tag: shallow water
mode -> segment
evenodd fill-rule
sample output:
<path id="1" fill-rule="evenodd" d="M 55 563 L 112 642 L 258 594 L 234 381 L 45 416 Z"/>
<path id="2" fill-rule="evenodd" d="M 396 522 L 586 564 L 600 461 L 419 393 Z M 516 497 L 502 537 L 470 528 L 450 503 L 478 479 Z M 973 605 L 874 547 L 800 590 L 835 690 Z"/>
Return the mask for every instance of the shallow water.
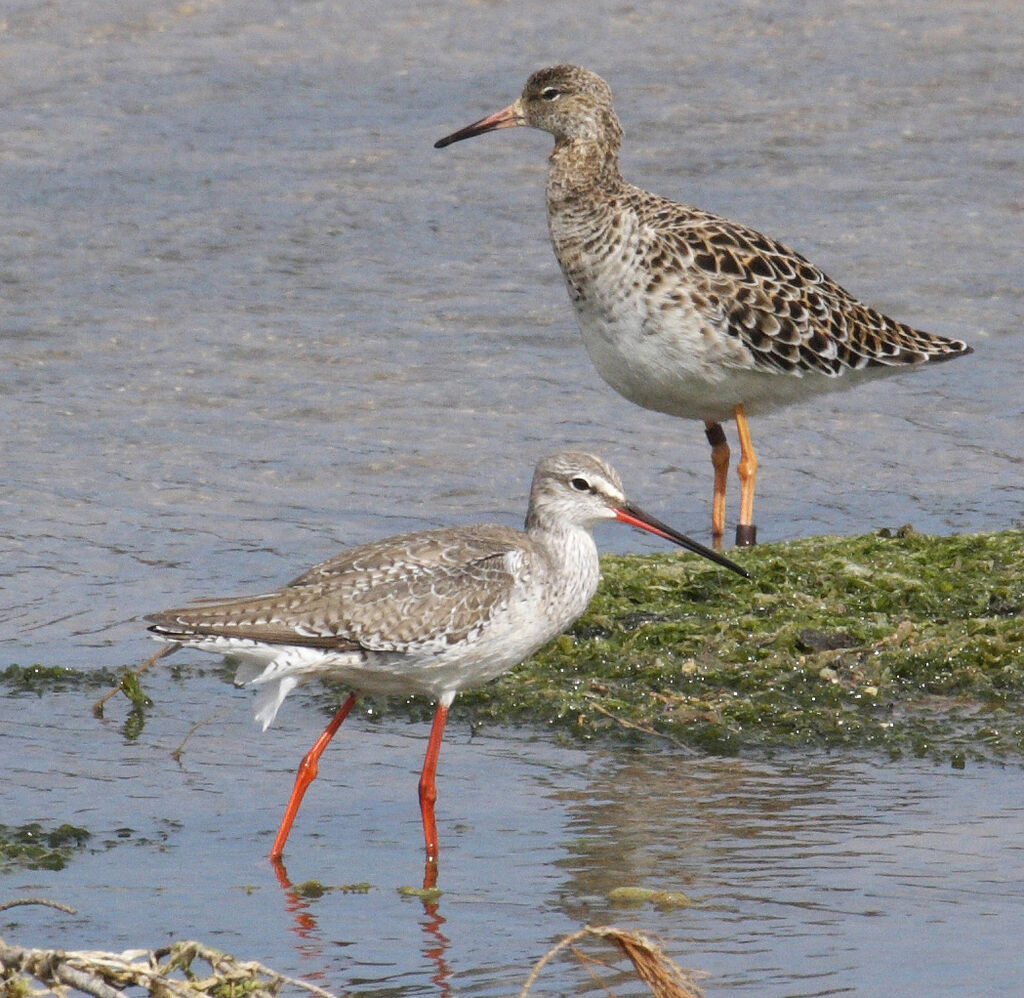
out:
<path id="1" fill-rule="evenodd" d="M 140 615 L 190 596 L 265 589 L 343 546 L 404 529 L 485 519 L 519 523 L 534 460 L 566 442 L 593 447 L 615 463 L 636 500 L 682 529 L 706 537 L 711 469 L 701 428 L 634 408 L 601 383 L 585 356 L 546 237 L 542 191 L 548 136 L 517 129 L 435 152 L 434 139 L 512 100 L 529 71 L 554 61 L 582 61 L 610 79 L 626 129 L 624 173 L 644 186 L 757 225 L 804 252 L 864 299 L 920 327 L 970 340 L 977 352 L 962 361 L 758 419 L 760 536 L 767 540 L 913 523 L 921 530 L 968 532 L 1023 524 L 1020 365 L 1023 249 L 1024 49 L 1016 3 L 729 4 L 590 4 L 585 25 L 575 4 L 398 3 L 355 10 L 341 4 L 12 2 L 0 18 L 0 468 L 0 663 L 119 667 L 148 655 Z M 842 759 L 728 763 L 657 756 L 636 760 L 558 747 L 529 733 L 455 733 L 442 758 L 444 961 L 460 994 L 510 994 L 548 943 L 586 919 L 632 924 L 662 934 L 680 960 L 711 971 L 722 992 L 996 994 L 1021 966 L 1012 941 L 1021 935 L 1019 773 L 983 768 L 960 773 Z M 42 888 L 80 905 L 79 918 L 18 912 L 16 941 L 121 947 L 190 935 L 367 993 L 434 993 L 427 914 L 394 892 L 421 872 L 414 786 L 425 732 L 391 721 L 361 739 L 354 723 L 294 841 L 293 878 L 375 883 L 370 895 L 330 895 L 310 906 L 318 929 L 304 940 L 264 860 L 293 767 L 320 722 L 300 700 L 264 738 L 249 728 L 243 695 L 197 677 L 168 686 L 137 744 L 92 720 L 81 696 L 0 700 L 0 756 L 16 777 L 1 789 L 3 823 L 51 817 L 133 835 L 56 873 L 2 878 L 4 894 Z M 601 896 L 622 879 L 667 880 L 715 903 L 675 913 L 609 911 Z M 231 702 L 232 714 L 200 729 L 180 770 L 167 755 L 192 723 Z M 599 538 L 611 550 L 654 550 L 658 542 L 611 529 Z"/>
<path id="2" fill-rule="evenodd" d="M 710 995 L 1014 994 L 1024 967 L 1018 944 L 1024 921 L 1024 772 L 984 765 L 959 771 L 923 762 L 815 754 L 758 760 L 687 758 L 674 753 L 586 751 L 532 732 L 488 730 L 474 737 L 455 719 L 442 754 L 439 774 L 440 898 L 435 912 L 397 892 L 422 878 L 421 834 L 415 786 L 428 726 L 353 715 L 326 756 L 290 839 L 285 858 L 292 883 L 316 878 L 329 887 L 368 883 L 368 893 L 331 892 L 307 902 L 281 889 L 267 856 L 299 757 L 324 717 L 302 690 L 288 701 L 279 724 L 260 736 L 249 721 L 250 697 L 216 676 L 188 671 L 177 681 L 162 671 L 147 684 L 156 703 L 138 740 L 123 738 L 124 701 L 111 703 L 104 723 L 92 719 L 85 694 L 11 696 L 0 745 L 8 778 L 1 794 L 5 821 L 68 821 L 92 830 L 93 840 L 62 872 L 16 871 L 2 877 L 3 897 L 44 896 L 78 908 L 75 917 L 28 907 L 4 913 L 2 935 L 23 944 L 116 949 L 194 938 L 349 994 L 517 994 L 531 964 L 557 939 L 586 923 L 635 928 L 658 937 L 674 960 L 708 972 Z M 617 908 L 607 898 L 620 885 L 686 892 L 695 904 L 683 909 Z M 537 994 L 586 991 L 589 976 L 571 960 L 542 976 Z M 180 764 L 170 757 L 195 721 L 207 721 L 187 739 Z M 614 987 L 618 994 L 647 993 L 626 978 Z"/>

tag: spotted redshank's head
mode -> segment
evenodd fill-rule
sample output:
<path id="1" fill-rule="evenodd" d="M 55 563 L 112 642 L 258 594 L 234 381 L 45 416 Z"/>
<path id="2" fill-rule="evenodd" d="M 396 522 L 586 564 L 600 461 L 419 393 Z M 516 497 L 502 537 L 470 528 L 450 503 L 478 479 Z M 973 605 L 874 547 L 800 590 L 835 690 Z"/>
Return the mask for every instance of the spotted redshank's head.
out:
<path id="1" fill-rule="evenodd" d="M 538 71 L 529 78 L 521 96 L 506 108 L 453 133 L 435 143 L 435 148 L 442 148 L 455 142 L 501 128 L 526 125 L 550 132 L 559 144 L 571 142 L 594 142 L 617 150 L 621 142 L 621 128 L 614 112 L 610 88 L 600 76 L 580 66 L 561 65 Z"/>
<path id="2" fill-rule="evenodd" d="M 553 530 L 574 527 L 588 529 L 605 520 L 616 520 L 652 533 L 713 561 L 745 577 L 749 577 L 749 573 L 733 561 L 695 541 L 643 511 L 627 499 L 619 476 L 609 464 L 596 456 L 585 452 L 559 451 L 539 461 L 534 475 L 526 524 L 528 529 Z"/>

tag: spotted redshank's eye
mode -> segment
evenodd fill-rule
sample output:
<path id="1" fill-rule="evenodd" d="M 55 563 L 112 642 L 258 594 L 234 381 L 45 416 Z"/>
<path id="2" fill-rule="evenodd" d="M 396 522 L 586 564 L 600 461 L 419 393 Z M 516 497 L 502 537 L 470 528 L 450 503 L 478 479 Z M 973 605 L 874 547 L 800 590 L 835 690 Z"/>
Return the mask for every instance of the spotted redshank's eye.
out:
<path id="1" fill-rule="evenodd" d="M 551 102 L 557 99 L 561 96 L 561 91 L 554 87 L 547 87 L 541 91 L 541 96 L 543 100 Z"/>
<path id="2" fill-rule="evenodd" d="M 581 492 L 591 491 L 591 486 L 588 480 L 582 477 L 574 477 L 570 482 L 571 487 L 575 490 Z"/>

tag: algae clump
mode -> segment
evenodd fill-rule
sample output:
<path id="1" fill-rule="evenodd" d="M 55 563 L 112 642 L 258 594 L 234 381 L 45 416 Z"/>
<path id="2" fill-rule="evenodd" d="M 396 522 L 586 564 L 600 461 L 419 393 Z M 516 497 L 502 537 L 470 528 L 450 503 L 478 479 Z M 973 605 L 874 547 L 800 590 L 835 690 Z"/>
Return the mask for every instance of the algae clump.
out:
<path id="1" fill-rule="evenodd" d="M 715 753 L 734 753 L 754 747 L 855 746 L 944 757 L 961 766 L 967 757 L 1020 757 L 1024 744 L 1024 531 L 938 538 L 914 534 L 814 538 L 730 552 L 754 577 L 747 582 L 684 555 L 603 558 L 603 583 L 588 612 L 571 631 L 489 687 L 462 697 L 477 721 L 539 721 L 586 739 L 609 733 L 632 739 L 658 737 Z"/>
<path id="2" fill-rule="evenodd" d="M 8 872 L 16 868 L 55 870 L 62 870 L 75 852 L 83 848 L 92 834 L 86 829 L 66 823 L 47 829 L 37 821 L 17 826 L 0 825 L 0 872 Z"/>

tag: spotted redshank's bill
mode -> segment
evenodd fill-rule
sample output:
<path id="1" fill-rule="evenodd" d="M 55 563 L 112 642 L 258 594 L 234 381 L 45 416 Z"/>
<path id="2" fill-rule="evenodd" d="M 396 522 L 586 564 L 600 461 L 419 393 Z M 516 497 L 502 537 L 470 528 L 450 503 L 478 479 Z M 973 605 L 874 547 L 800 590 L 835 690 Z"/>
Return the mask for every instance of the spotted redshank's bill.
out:
<path id="1" fill-rule="evenodd" d="M 735 417 L 741 446 L 739 472 L 741 497 L 736 543 L 751 544 L 756 538 L 752 508 L 757 465 L 745 413 L 761 412 L 877 376 L 972 352 L 964 342 L 918 331 L 864 305 L 803 257 L 759 232 L 707 212 L 662 198 L 623 181 L 618 160 L 622 132 L 606 81 L 582 67 L 562 65 L 532 74 L 521 96 L 508 107 L 436 142 L 437 148 L 496 129 L 524 125 L 548 131 L 556 138 L 546 186 L 550 233 L 591 358 L 604 380 L 638 406 L 705 422 L 715 474 L 712 531 L 718 545 L 725 526 L 725 490 L 730 454 L 721 423 Z"/>
<path id="2" fill-rule="evenodd" d="M 627 501 L 617 473 L 597 456 L 565 450 L 543 459 L 535 470 L 524 532 L 495 524 L 445 528 L 395 536 L 349 550 L 315 567 L 281 589 L 265 595 L 202 602 L 148 616 L 153 634 L 177 646 L 242 657 L 235 682 L 257 687 L 256 718 L 267 729 L 290 690 L 315 675 L 329 675 L 344 681 L 353 691 L 303 761 L 271 854 L 279 860 L 305 791 L 317 774 L 318 760 L 360 694 L 416 694 L 436 699 L 437 708 L 419 786 L 430 886 L 436 873 L 435 774 L 446 717 L 458 690 L 488 682 L 514 666 L 571 625 L 584 612 L 598 586 L 599 564 L 591 528 L 604 520 L 615 520 L 646 530 L 745 576 L 747 572 L 735 563 L 667 526 Z"/>

